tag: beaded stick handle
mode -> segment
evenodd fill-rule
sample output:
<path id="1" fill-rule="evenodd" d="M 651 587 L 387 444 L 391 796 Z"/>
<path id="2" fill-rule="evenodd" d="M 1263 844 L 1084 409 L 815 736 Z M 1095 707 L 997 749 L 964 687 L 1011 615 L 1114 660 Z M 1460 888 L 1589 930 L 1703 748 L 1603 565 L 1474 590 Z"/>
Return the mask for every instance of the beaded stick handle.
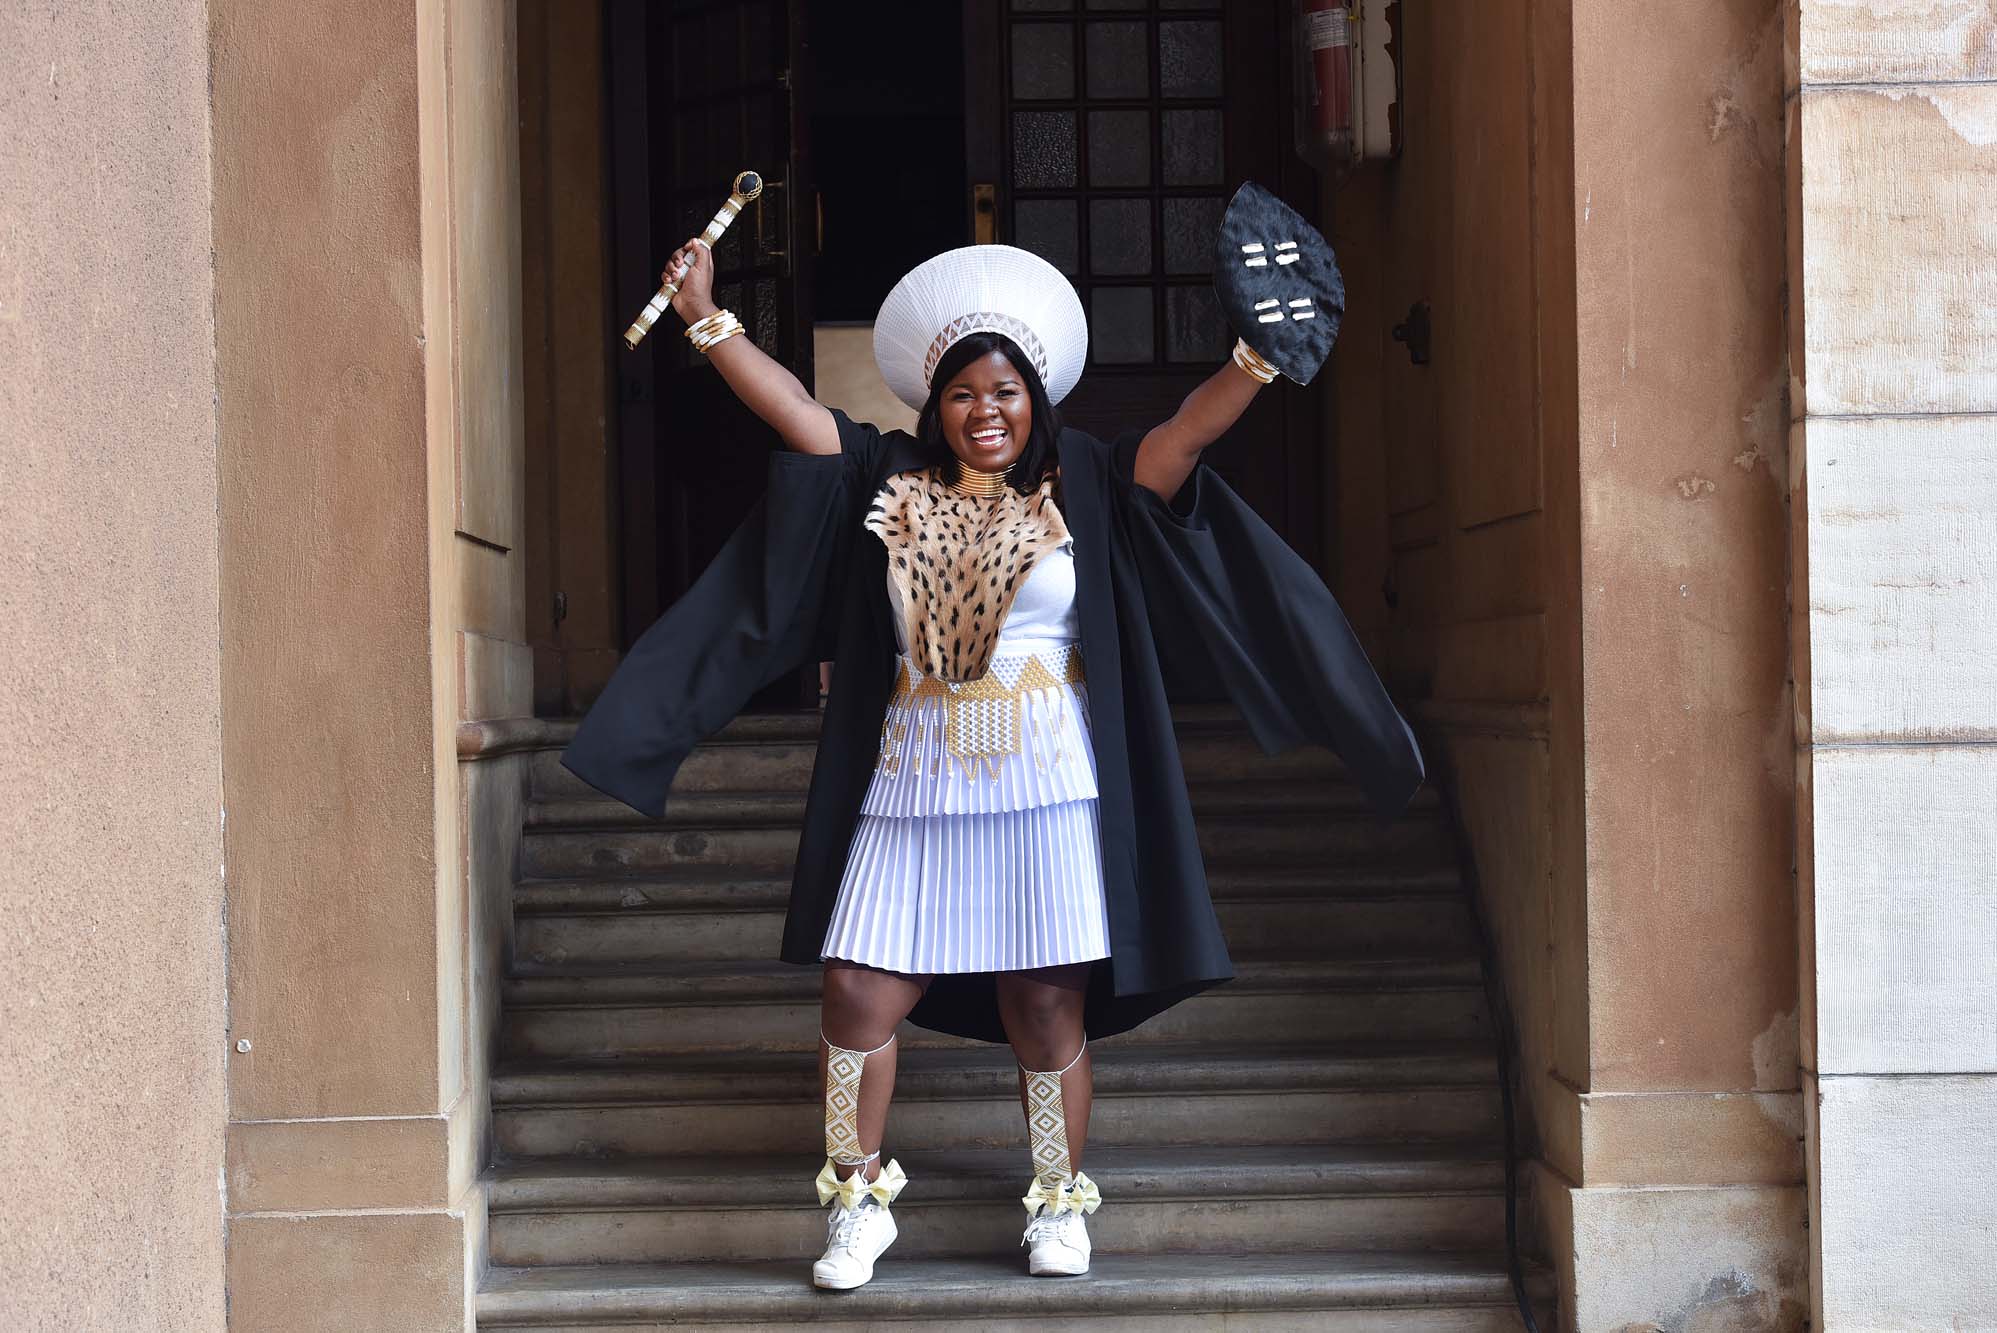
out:
<path id="1" fill-rule="evenodd" d="M 758 197 L 764 188 L 763 178 L 755 171 L 744 171 L 735 178 L 729 198 L 709 223 L 699 239 L 711 249 L 746 203 Z M 623 336 L 627 348 L 635 349 L 670 305 L 679 290 L 684 271 L 661 287 Z"/>

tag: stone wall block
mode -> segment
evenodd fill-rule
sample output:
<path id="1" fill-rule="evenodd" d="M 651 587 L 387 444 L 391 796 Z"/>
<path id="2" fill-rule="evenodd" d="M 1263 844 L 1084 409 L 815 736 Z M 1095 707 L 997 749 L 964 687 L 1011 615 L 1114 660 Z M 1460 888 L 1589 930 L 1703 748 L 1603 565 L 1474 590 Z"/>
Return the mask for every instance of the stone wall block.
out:
<path id="1" fill-rule="evenodd" d="M 436 1211 L 256 1215 L 232 1219 L 228 1243 L 229 1328 L 297 1333 L 427 1333 L 470 1328 L 464 1213 Z"/>
<path id="2" fill-rule="evenodd" d="M 1812 737 L 1818 744 L 1844 739 L 1997 739 L 1997 417 L 1814 419 L 1808 423 L 1807 508 L 1809 523 L 1807 584 Z"/>
<path id="3" fill-rule="evenodd" d="M 1997 412 L 1997 207 L 1997 84 L 1902 89 L 1814 89 L 1806 85 L 1801 95 L 1805 337 L 1808 414 Z"/>
<path id="4" fill-rule="evenodd" d="M 1987 1329 L 1997 1327 L 1997 1194 L 1991 1187 L 1991 1164 L 1997 1161 L 1997 1077 L 1822 1077 L 1817 1107 L 1820 1153 L 1822 1326 L 1828 1330 L 1919 1329 Z"/>
<path id="5" fill-rule="evenodd" d="M 1894 83 L 1997 78 L 1997 12 L 1987 0 L 1800 0 L 1798 43 L 1800 74 L 1805 83 Z"/>
<path id="6" fill-rule="evenodd" d="M 1997 874 L 1997 746 L 1868 746 L 1817 748 L 1812 755 L 1814 919 L 1816 942 L 1817 1070 L 1821 1073 L 1997 1073 Z"/>
<path id="7" fill-rule="evenodd" d="M 1582 1331 L 1696 1330 L 1700 1333 L 1801 1333 L 1808 1325 L 1808 1279 L 1803 1226 L 1806 1203 L 1801 1187 L 1742 1187 L 1730 1188 L 1577 1189 L 1570 1192 L 1577 1294 L 1573 1325 Z"/>

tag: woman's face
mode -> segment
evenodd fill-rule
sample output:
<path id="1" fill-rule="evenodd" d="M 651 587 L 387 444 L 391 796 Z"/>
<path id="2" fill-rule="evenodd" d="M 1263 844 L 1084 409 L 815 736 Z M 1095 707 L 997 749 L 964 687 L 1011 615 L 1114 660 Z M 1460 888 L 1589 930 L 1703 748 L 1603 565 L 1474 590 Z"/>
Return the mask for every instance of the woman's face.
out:
<path id="1" fill-rule="evenodd" d="M 996 349 L 966 366 L 943 387 L 940 414 L 944 437 L 961 464 L 984 472 L 1001 472 L 1022 453 L 1032 428 L 1031 400 L 1024 383 L 1008 358 Z"/>

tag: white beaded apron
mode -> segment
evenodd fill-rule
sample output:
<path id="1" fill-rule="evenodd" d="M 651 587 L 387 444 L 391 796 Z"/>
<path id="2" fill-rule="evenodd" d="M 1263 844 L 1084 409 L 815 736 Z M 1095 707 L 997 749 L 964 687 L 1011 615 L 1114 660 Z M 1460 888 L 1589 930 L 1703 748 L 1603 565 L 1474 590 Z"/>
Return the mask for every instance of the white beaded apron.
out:
<path id="1" fill-rule="evenodd" d="M 821 954 L 908 974 L 1013 970 L 1107 957 L 1108 939 L 1100 860 L 1096 767 L 1090 736 L 1085 673 L 1078 637 L 1073 541 L 1063 526 L 1008 592 L 1001 625 L 965 641 L 987 652 L 980 675 L 957 682 L 927 672 L 909 648 L 908 625 L 923 619 L 903 603 L 905 585 L 890 571 L 888 590 L 901 648 L 877 757 Z"/>

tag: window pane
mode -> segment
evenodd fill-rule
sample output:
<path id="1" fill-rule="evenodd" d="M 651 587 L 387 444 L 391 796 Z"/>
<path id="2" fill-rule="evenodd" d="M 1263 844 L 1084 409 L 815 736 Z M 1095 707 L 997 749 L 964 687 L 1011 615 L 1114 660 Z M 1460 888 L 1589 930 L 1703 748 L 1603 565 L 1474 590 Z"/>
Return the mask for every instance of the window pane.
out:
<path id="1" fill-rule="evenodd" d="M 1145 98 L 1150 94 L 1148 47 L 1145 24 L 1135 22 L 1098 22 L 1087 25 L 1086 43 L 1087 91 L 1091 98 Z"/>
<path id="2" fill-rule="evenodd" d="M 1064 11 L 1072 9 L 1072 0 L 1013 0 L 1013 10 L 1028 12 L 1043 11 Z"/>
<path id="3" fill-rule="evenodd" d="M 1217 296 L 1210 287 L 1170 287 L 1166 291 L 1167 359 L 1176 362 L 1216 361 L 1226 356 L 1232 344 L 1231 333 Z"/>
<path id="4" fill-rule="evenodd" d="M 1139 10 L 1145 8 L 1146 0 L 1086 0 L 1086 8 L 1101 10 Z"/>
<path id="5" fill-rule="evenodd" d="M 1091 185 L 1102 187 L 1147 186 L 1151 182 L 1150 165 L 1151 150 L 1150 113 L 1140 110 L 1091 111 L 1088 116 L 1089 150 L 1089 177 Z"/>
<path id="6" fill-rule="evenodd" d="M 1124 275 L 1150 274 L 1152 266 L 1151 205 L 1149 199 L 1097 199 L 1090 202 L 1090 261 L 1092 272 L 1099 274 Z"/>
<path id="7" fill-rule="evenodd" d="M 1022 200 L 1015 205 L 1015 244 L 1044 258 L 1065 274 L 1073 275 L 1079 270 L 1078 213 L 1076 200 Z"/>
<path id="8" fill-rule="evenodd" d="M 1015 23 L 1012 28 L 1012 73 L 1013 95 L 1022 100 L 1072 98 L 1075 94 L 1072 25 L 1065 23 Z"/>
<path id="9" fill-rule="evenodd" d="M 1168 110 L 1163 113 L 1163 174 L 1166 185 L 1221 184 L 1223 174 L 1222 111 L 1216 110 Z"/>
<path id="10" fill-rule="evenodd" d="M 1215 21 L 1199 20 L 1177 20 L 1159 23 L 1159 36 L 1162 94 L 1167 97 L 1212 97 L 1221 95 L 1221 24 Z"/>
<path id="11" fill-rule="evenodd" d="M 1173 274 L 1205 274 L 1212 272 L 1212 255 L 1224 213 L 1225 201 L 1217 197 L 1201 198 L 1167 198 L 1163 205 L 1165 270 Z"/>
<path id="12" fill-rule="evenodd" d="M 1076 184 L 1076 155 L 1075 113 L 1064 111 L 1046 112 L 1013 112 L 1014 183 L 1022 189 L 1072 187 Z"/>
<path id="13" fill-rule="evenodd" d="M 1153 291 L 1148 287 L 1130 288 L 1097 288 L 1093 294 L 1090 338 L 1094 361 L 1105 364 L 1137 364 L 1153 361 Z"/>

